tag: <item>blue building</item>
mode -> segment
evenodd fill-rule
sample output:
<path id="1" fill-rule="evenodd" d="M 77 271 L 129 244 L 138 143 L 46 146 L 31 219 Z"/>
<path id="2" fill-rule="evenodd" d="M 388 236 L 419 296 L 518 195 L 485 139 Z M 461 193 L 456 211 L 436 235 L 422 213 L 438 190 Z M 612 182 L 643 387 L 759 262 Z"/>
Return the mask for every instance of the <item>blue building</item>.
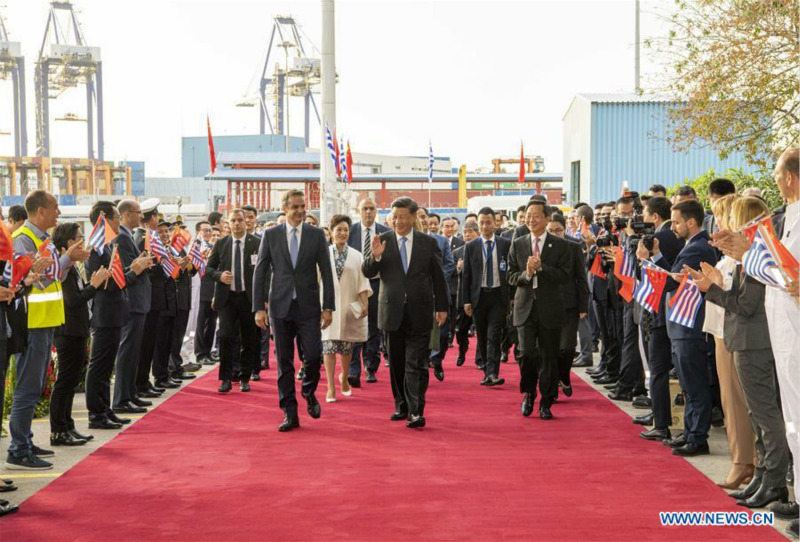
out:
<path id="1" fill-rule="evenodd" d="M 286 152 L 286 137 L 282 135 L 254 135 L 216 136 L 212 135 L 216 153 L 225 152 L 238 152 L 242 153 L 249 152 L 263 153 L 270 152 Z M 209 151 L 207 136 L 198 137 L 182 137 L 182 177 L 186 178 L 193 177 L 202 177 L 210 172 Z M 305 152 L 305 142 L 303 137 L 293 137 L 289 136 L 289 152 Z"/>
<path id="2" fill-rule="evenodd" d="M 564 187 L 569 202 L 585 201 L 593 204 L 618 199 L 625 181 L 631 190 L 646 192 L 649 186 L 656 183 L 671 187 L 687 178 L 697 177 L 712 168 L 719 173 L 731 168 L 739 168 L 745 171 L 755 171 L 755 167 L 749 165 L 741 153 L 731 154 L 726 160 L 721 160 L 712 146 L 698 146 L 685 153 L 674 151 L 665 139 L 669 126 L 667 118 L 671 102 L 632 94 L 578 94 L 573 99 L 563 119 L 563 159 Z"/>

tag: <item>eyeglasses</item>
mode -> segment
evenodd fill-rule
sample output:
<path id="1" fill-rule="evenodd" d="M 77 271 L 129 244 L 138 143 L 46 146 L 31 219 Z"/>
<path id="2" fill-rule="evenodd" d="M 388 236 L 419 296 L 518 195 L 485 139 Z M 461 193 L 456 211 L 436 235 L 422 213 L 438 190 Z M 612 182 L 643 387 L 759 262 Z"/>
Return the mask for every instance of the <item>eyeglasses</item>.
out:
<path id="1" fill-rule="evenodd" d="M 548 228 L 547 231 L 552 234 L 557 234 L 564 233 L 566 229 L 562 228 Z"/>

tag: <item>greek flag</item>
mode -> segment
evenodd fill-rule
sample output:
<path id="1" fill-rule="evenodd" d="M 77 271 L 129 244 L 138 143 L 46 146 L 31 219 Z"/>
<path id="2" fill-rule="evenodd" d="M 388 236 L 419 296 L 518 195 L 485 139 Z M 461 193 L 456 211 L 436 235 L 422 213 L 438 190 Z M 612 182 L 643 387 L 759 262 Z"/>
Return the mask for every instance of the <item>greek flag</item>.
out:
<path id="1" fill-rule="evenodd" d="M 759 228 L 755 233 L 751 247 L 744 255 L 742 262 L 743 268 L 747 275 L 751 276 L 763 283 L 770 286 L 783 288 L 787 285 L 780 272 L 779 266 L 775 258 L 772 254 Z"/>
<path id="2" fill-rule="evenodd" d="M 326 144 L 329 151 L 333 166 L 334 175 L 335 177 L 338 167 L 338 160 L 332 134 L 326 122 Z"/>
<path id="3" fill-rule="evenodd" d="M 428 178 L 428 182 L 430 185 L 433 181 L 434 160 L 434 156 L 431 143 L 429 140 L 429 155 Z"/>
<path id="4" fill-rule="evenodd" d="M 52 242 L 48 240 L 43 253 L 45 256 L 53 259 L 53 263 L 45 270 L 45 276 L 54 281 L 60 280 L 62 272 L 62 268 L 57 250 Z"/>
<path id="5" fill-rule="evenodd" d="M 655 289 L 650 279 L 650 275 L 647 271 L 657 267 L 647 260 L 642 260 L 642 280 L 638 282 L 637 286 L 634 292 L 634 298 L 643 308 L 652 313 L 657 312 L 657 299 L 656 303 L 652 303 L 653 300 L 651 296 L 655 293 Z"/>
<path id="6" fill-rule="evenodd" d="M 344 144 L 344 140 L 340 138 L 339 153 L 339 158 L 341 173 L 341 177 L 343 182 L 347 183 L 348 174 L 347 170 L 346 157 L 346 150 Z"/>
<path id="7" fill-rule="evenodd" d="M 668 319 L 672 322 L 690 328 L 694 327 L 697 314 L 703 301 L 703 298 L 696 284 L 689 276 L 685 276 L 680 286 L 670 301 Z"/>
<path id="8" fill-rule="evenodd" d="M 622 249 L 622 262 L 620 272 L 622 276 L 634 278 L 635 277 L 636 261 L 633 255 L 630 251 L 626 249 Z"/>

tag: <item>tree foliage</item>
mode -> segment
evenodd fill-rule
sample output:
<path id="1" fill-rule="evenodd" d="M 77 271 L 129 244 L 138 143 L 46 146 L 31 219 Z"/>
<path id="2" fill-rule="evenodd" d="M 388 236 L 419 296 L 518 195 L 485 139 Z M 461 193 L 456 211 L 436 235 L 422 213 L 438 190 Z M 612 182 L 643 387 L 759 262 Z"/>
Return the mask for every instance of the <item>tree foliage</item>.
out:
<path id="1" fill-rule="evenodd" d="M 693 146 L 711 144 L 723 159 L 732 153 L 742 152 L 751 163 L 765 167 L 769 156 L 798 143 L 800 115 L 800 0 L 676 0 L 673 9 L 658 15 L 667 21 L 667 36 L 644 41 L 646 46 L 655 52 L 655 60 L 665 68 L 653 78 L 650 91 L 677 99 L 669 114 L 670 125 L 666 138 L 677 151 L 684 151 Z"/>
<path id="2" fill-rule="evenodd" d="M 729 169 L 721 175 L 717 174 L 713 169 L 709 169 L 706 173 L 694 179 L 687 178 L 677 184 L 672 188 L 668 190 L 668 195 L 672 195 L 680 186 L 691 186 L 697 194 L 698 199 L 707 210 L 711 207 L 708 198 L 708 187 L 714 179 L 722 177 L 729 179 L 735 184 L 739 193 L 748 188 L 754 187 L 760 189 L 762 197 L 766 202 L 770 209 L 774 209 L 783 205 L 783 200 L 771 173 L 765 169 L 755 174 L 744 172 L 740 169 Z"/>

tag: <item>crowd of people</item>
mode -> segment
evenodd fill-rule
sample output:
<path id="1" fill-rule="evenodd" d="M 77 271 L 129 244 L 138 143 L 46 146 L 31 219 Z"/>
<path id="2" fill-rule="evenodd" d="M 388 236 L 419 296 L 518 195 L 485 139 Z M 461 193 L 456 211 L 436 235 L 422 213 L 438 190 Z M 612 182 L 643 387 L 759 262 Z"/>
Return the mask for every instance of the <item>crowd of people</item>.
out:
<path id="1" fill-rule="evenodd" d="M 58 199 L 43 190 L 28 193 L 24 206 L 11 207 L 1 242 L 10 245 L 0 266 L 5 278 L 0 290 L 0 343 L 3 381 L 11 355 L 16 361 L 16 380 L 10 417 L 11 442 L 5 464 L 7 469 L 48 469 L 54 452 L 34 445 L 31 424 L 53 346 L 59 366 L 50 404 L 51 446 L 80 446 L 93 438 L 76 430 L 71 414 L 74 395 L 84 373 L 90 430 L 120 429 L 168 388 L 177 388 L 204 364 L 218 364 L 219 393 L 248 392 L 275 354 L 279 405 L 285 416 L 278 429 L 285 433 L 301 426 L 295 384 L 298 379 L 309 417 L 320 418 L 323 409 L 316 395 L 323 366 L 327 383 L 326 404 L 351 395 L 356 387 L 377 382 L 382 354 L 388 369 L 395 409 L 388 417 L 413 429 L 424 427 L 429 374 L 443 382 L 447 349 L 457 346 L 456 366 L 465 365 L 471 336 L 477 339 L 474 362 L 482 372 L 481 386 L 503 386 L 508 376 L 503 368 L 513 356 L 519 367 L 520 414 L 531 417 L 538 398 L 538 418 L 551 421 L 559 395 L 572 396 L 571 368 L 581 367 L 615 399 L 649 411 L 635 418 L 643 439 L 662 442 L 680 456 L 706 455 L 711 424 L 725 424 L 732 461 L 727 478 L 718 482 L 744 507 L 770 506 L 777 515 L 793 520 L 789 531 L 797 534 L 798 504 L 789 501 L 800 445 L 800 365 L 798 361 L 798 292 L 796 268 L 779 284 L 749 264 L 768 241 L 755 241 L 752 232 L 766 221 L 778 244 L 798 259 L 798 149 L 789 149 L 778 160 L 774 178 L 786 204 L 771 210 L 756 190 L 738 191 L 734 183 L 722 177 L 710 183 L 706 210 L 691 187 L 681 187 L 669 198 L 665 187 L 654 184 L 647 195 L 628 191 L 615 201 L 559 209 L 537 194 L 517 210 L 514 225 L 503 212 L 486 207 L 465 217 L 435 215 L 406 196 L 396 199 L 381 225 L 374 200 L 365 197 L 357 206 L 358 221 L 339 213 L 323 226 L 307 210 L 303 191 L 286 191 L 278 220 L 259 225 L 255 208 L 248 206 L 210 215 L 196 224 L 193 236 L 179 220 L 168 220 L 158 213 L 158 200 L 97 201 L 88 216 L 93 229 L 88 236 L 79 223 L 59 223 Z M 181 351 L 190 318 L 193 276 L 199 284 L 193 363 L 182 360 Z M 685 412 L 682 430 L 673 433 L 672 402 L 681 400 Z M 669 380 L 677 380 L 683 393 L 671 398 Z M 4 501 L 3 514 L 15 508 Z"/>

